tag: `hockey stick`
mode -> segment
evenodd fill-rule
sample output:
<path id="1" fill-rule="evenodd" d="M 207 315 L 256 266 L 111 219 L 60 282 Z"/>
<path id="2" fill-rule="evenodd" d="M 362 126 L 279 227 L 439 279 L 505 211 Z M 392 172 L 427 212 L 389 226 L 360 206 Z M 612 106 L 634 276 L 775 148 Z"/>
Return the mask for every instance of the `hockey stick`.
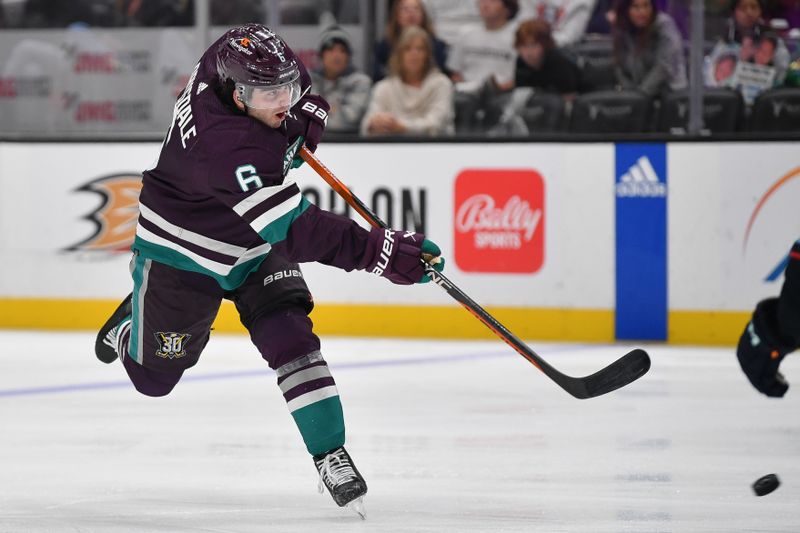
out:
<path id="1" fill-rule="evenodd" d="M 563 389 L 578 399 L 593 398 L 613 391 L 634 381 L 646 373 L 650 367 L 649 355 L 642 349 L 634 349 L 613 363 L 593 374 L 583 377 L 572 377 L 562 373 L 550 365 L 441 273 L 437 271 L 424 260 L 425 272 L 430 275 L 433 281 L 498 336 Z M 300 149 L 300 156 L 350 205 L 374 227 L 389 228 L 386 224 L 342 183 L 313 153 L 304 146 Z"/>

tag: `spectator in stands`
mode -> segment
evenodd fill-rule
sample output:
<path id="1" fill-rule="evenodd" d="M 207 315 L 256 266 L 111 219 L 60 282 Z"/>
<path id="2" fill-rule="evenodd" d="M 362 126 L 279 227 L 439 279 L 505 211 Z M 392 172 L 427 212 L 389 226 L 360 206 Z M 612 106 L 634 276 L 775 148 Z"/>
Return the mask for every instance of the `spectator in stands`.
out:
<path id="1" fill-rule="evenodd" d="M 526 135 L 531 132 L 521 116 L 535 92 L 558 94 L 563 96 L 565 100 L 573 100 L 579 89 L 580 73 L 578 66 L 564 53 L 556 47 L 549 23 L 542 19 L 530 19 L 521 23 L 516 31 L 514 44 L 517 54 L 514 89 L 503 98 L 499 98 L 495 101 L 496 107 L 486 109 L 483 122 L 487 135 Z"/>
<path id="2" fill-rule="evenodd" d="M 392 8 L 386 28 L 384 38 L 378 42 L 375 48 L 375 65 L 373 78 L 376 82 L 386 76 L 387 64 L 394 44 L 404 29 L 411 26 L 421 27 L 431 36 L 436 63 L 439 69 L 446 72 L 445 67 L 447 52 L 447 46 L 444 41 L 436 38 L 430 19 L 421 0 L 396 0 Z"/>
<path id="3" fill-rule="evenodd" d="M 709 68 L 715 68 L 718 58 L 733 54 L 737 56 L 739 61 L 774 68 L 774 74 L 771 85 L 782 85 L 790 59 L 790 54 L 783 40 L 769 28 L 763 18 L 763 6 L 760 0 L 733 0 L 731 4 L 731 16 L 728 20 L 726 32 L 717 42 L 708 59 Z M 742 85 L 741 80 L 732 75 L 725 85 L 735 87 Z M 746 100 L 753 100 L 746 95 Z M 705 79 L 710 80 L 708 74 Z M 769 88 L 765 86 L 761 90 Z"/>
<path id="4" fill-rule="evenodd" d="M 465 27 L 450 49 L 447 64 L 454 82 L 461 85 L 459 89 L 474 90 L 491 79 L 498 87 L 509 89 L 513 86 L 515 62 L 515 54 L 513 50 L 513 43 L 515 27 L 512 21 L 519 9 L 517 0 L 478 0 L 479 11 L 483 23 L 479 25 Z"/>
<path id="5" fill-rule="evenodd" d="M 456 41 L 464 27 L 480 24 L 481 20 L 478 9 L 477 0 L 423 0 L 427 12 L 430 16 L 433 25 L 436 29 L 438 36 L 450 46 Z"/>
<path id="6" fill-rule="evenodd" d="M 456 87 L 455 103 L 456 109 L 456 129 L 461 132 L 480 131 L 487 126 L 483 120 L 488 110 L 498 108 L 498 101 L 505 100 L 507 92 L 513 88 L 516 59 L 516 54 L 513 47 L 515 26 L 512 20 L 516 16 L 519 7 L 517 0 L 479 0 L 478 5 L 482 23 L 478 25 L 465 27 L 459 37 L 450 48 L 447 64 Z"/>
<path id="7" fill-rule="evenodd" d="M 368 104 L 371 85 L 371 80 L 366 74 L 357 71 L 352 64 L 352 46 L 348 34 L 337 25 L 324 31 L 321 37 L 319 48 L 320 67 L 310 72 L 314 90 L 326 100 L 330 106 L 326 131 L 340 133 L 357 133 Z"/>
<path id="8" fill-rule="evenodd" d="M 266 22 L 266 14 L 264 8 L 264 2 L 261 0 L 212 0 L 211 5 L 210 19 L 212 25 L 223 26 L 234 26 L 250 22 L 255 22 L 262 23 Z"/>
<path id="9" fill-rule="evenodd" d="M 453 88 L 449 79 L 436 68 L 431 38 L 422 28 L 414 26 L 404 29 L 389 59 L 389 76 L 375 85 L 367 112 L 362 122 L 361 131 L 367 135 L 399 135 L 403 134 L 435 136 L 453 133 Z"/>
<path id="10" fill-rule="evenodd" d="M 560 50 L 558 49 L 549 25 L 545 20 L 533 19 L 522 22 L 516 31 L 514 44 L 517 54 L 515 77 L 515 84 L 516 88 L 527 87 L 572 96 L 578 91 L 580 73 L 577 65 Z"/>
<path id="11" fill-rule="evenodd" d="M 581 41 L 586 32 L 588 24 L 595 8 L 596 0 L 521 0 L 520 5 L 520 18 L 524 20 L 532 18 L 543 20 L 550 24 L 554 43 L 559 48 L 575 44 Z"/>
<path id="12" fill-rule="evenodd" d="M 652 0 L 620 0 L 615 8 L 613 29 L 614 61 L 617 87 L 621 89 L 637 89 L 649 96 L 657 96 L 667 91 L 682 89 L 688 85 L 681 36 L 672 18 L 665 13 L 659 12 Z"/>

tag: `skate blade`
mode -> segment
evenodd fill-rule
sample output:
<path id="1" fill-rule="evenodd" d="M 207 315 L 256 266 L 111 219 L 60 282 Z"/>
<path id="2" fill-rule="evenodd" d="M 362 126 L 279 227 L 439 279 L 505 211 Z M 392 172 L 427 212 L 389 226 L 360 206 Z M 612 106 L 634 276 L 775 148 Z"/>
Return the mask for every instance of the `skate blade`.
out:
<path id="1" fill-rule="evenodd" d="M 363 496 L 362 496 L 348 503 L 346 506 L 348 508 L 357 514 L 362 520 L 366 520 L 366 512 L 363 500 Z"/>

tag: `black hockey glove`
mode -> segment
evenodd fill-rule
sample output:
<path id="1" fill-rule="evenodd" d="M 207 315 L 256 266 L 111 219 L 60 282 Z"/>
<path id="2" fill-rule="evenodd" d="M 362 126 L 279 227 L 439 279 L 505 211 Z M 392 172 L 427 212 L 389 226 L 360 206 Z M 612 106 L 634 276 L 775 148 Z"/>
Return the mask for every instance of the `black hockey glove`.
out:
<path id="1" fill-rule="evenodd" d="M 777 314 L 778 298 L 770 298 L 759 302 L 751 319 L 740 338 L 737 350 L 737 356 L 742 369 L 753 386 L 762 393 L 771 397 L 782 397 L 788 389 L 788 383 L 778 370 L 781 362 L 788 353 L 794 350 L 795 346 L 790 346 L 779 336 Z"/>
<path id="2" fill-rule="evenodd" d="M 323 135 L 327 123 L 328 113 L 330 106 L 324 98 L 318 95 L 308 94 L 299 100 L 292 109 L 292 113 L 287 121 L 287 132 L 291 144 L 300 138 L 300 143 L 305 145 L 311 152 L 315 151 Z M 295 156 L 292 163 L 292 168 L 297 168 L 304 162 L 299 156 Z"/>

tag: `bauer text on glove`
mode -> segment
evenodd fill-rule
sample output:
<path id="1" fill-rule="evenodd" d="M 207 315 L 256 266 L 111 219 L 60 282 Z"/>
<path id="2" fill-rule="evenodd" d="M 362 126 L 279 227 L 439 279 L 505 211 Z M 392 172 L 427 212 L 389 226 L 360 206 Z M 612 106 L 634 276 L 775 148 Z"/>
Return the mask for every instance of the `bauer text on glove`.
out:
<path id="1" fill-rule="evenodd" d="M 408 231 L 373 228 L 370 232 L 365 253 L 358 267 L 367 271 L 386 278 L 394 283 L 405 285 L 429 281 L 429 276 L 425 276 L 425 270 L 422 260 L 424 252 L 431 256 L 431 261 L 437 258 L 440 253 L 438 246 L 426 239 L 423 234 Z M 440 271 L 444 264 L 441 260 L 435 268 Z"/>

